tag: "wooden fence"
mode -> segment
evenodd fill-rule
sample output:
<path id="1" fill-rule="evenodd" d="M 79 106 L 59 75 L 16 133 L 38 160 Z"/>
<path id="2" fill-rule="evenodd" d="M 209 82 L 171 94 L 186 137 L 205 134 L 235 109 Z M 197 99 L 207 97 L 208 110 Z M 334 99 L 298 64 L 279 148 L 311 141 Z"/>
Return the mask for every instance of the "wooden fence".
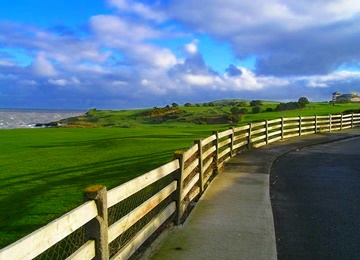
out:
<path id="1" fill-rule="evenodd" d="M 82 236 L 85 242 L 66 256 L 59 256 L 53 255 L 52 259 L 128 259 L 151 237 L 160 231 L 165 223 L 174 223 L 178 225 L 182 222 L 193 201 L 199 197 L 207 187 L 212 178 L 220 171 L 226 161 L 242 150 L 259 147 L 276 141 L 309 134 L 328 132 L 350 128 L 360 125 L 360 114 L 316 116 L 283 118 L 254 123 L 220 132 L 215 132 L 210 136 L 201 140 L 196 140 L 193 146 L 185 152 L 175 152 L 173 161 L 108 191 L 106 187 L 96 186 L 88 188 L 85 192 L 85 203 L 18 241 L 0 250 L 0 259 L 31 259 L 39 257 L 50 250 L 55 245 L 66 239 L 69 235 L 78 230 L 83 229 Z"/>

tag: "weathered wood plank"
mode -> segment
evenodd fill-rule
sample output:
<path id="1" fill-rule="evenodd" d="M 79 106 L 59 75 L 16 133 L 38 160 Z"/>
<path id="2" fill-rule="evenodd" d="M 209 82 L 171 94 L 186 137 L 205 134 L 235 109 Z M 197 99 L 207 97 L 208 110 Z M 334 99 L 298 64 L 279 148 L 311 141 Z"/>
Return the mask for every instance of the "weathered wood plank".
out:
<path id="1" fill-rule="evenodd" d="M 276 125 L 268 127 L 268 131 L 281 128 L 281 125 Z"/>
<path id="2" fill-rule="evenodd" d="M 266 145 L 266 142 L 259 142 L 261 143 L 257 143 L 252 146 L 255 148 L 256 148 Z"/>
<path id="3" fill-rule="evenodd" d="M 263 122 L 253 123 L 251 124 L 252 128 L 255 128 L 260 126 L 264 126 L 266 123 L 264 120 Z"/>
<path id="4" fill-rule="evenodd" d="M 218 133 L 218 137 L 219 139 L 223 138 L 227 136 L 230 136 L 232 133 L 233 132 L 232 129 L 228 129 L 230 130 L 226 130 Z"/>
<path id="5" fill-rule="evenodd" d="M 183 192 L 181 196 L 181 201 L 185 198 L 193 187 L 199 180 L 199 175 L 198 173 L 195 175 L 194 176 L 183 190 Z"/>
<path id="6" fill-rule="evenodd" d="M 310 129 L 314 129 L 316 127 L 314 126 L 304 126 L 303 125 L 302 130 Z"/>
<path id="7" fill-rule="evenodd" d="M 235 133 L 241 131 L 248 130 L 249 129 L 249 125 L 245 125 L 247 126 L 237 127 L 235 127 L 234 130 Z"/>
<path id="8" fill-rule="evenodd" d="M 305 131 L 307 132 L 302 132 L 302 135 L 306 135 L 313 134 L 316 132 L 314 131 Z"/>
<path id="9" fill-rule="evenodd" d="M 234 136 L 234 141 L 238 141 L 236 140 L 247 138 L 249 135 L 249 133 L 247 132 L 239 135 Z"/>
<path id="10" fill-rule="evenodd" d="M 204 169 L 204 172 L 206 172 L 213 162 L 213 158 L 210 158 L 210 159 L 205 162 L 204 163 L 204 167 L 203 165 Z"/>
<path id="11" fill-rule="evenodd" d="M 0 259 L 32 259 L 34 258 L 64 238 L 97 216 L 98 213 L 95 201 L 89 201 L 67 213 L 61 217 L 53 221 L 14 243 L 4 248 L 0 252 Z"/>
<path id="12" fill-rule="evenodd" d="M 258 141 L 266 138 L 266 135 L 260 135 L 262 136 L 255 137 L 251 139 L 251 142 L 257 142 Z"/>
<path id="13" fill-rule="evenodd" d="M 304 120 L 308 120 L 313 119 L 314 121 L 315 117 L 316 116 L 302 116 L 301 119 Z"/>
<path id="14" fill-rule="evenodd" d="M 202 145 L 204 146 L 208 144 L 216 139 L 216 135 L 214 134 L 202 140 Z"/>
<path id="15" fill-rule="evenodd" d="M 109 243 L 111 242 L 127 230 L 142 218 L 153 209 L 174 192 L 177 188 L 177 183 L 178 182 L 174 181 L 168 185 L 149 199 L 127 214 L 110 226 L 108 230 L 108 239 Z"/>
<path id="16" fill-rule="evenodd" d="M 293 126 L 299 126 L 299 122 L 295 122 L 293 123 L 288 123 L 284 124 L 284 127 Z"/>
<path id="17" fill-rule="evenodd" d="M 108 198 L 107 196 L 108 204 L 108 208 L 116 204 L 134 194 L 149 185 L 179 169 L 179 160 L 174 160 L 160 167 L 127 182 L 108 191 Z"/>
<path id="18" fill-rule="evenodd" d="M 268 123 L 269 124 L 277 123 L 282 121 L 282 119 L 280 118 L 278 119 L 269 120 Z"/>
<path id="19" fill-rule="evenodd" d="M 183 156 L 183 160 L 185 161 L 192 157 L 198 150 L 198 145 L 196 144 L 194 145 L 186 151 L 184 152 Z"/>
<path id="20" fill-rule="evenodd" d="M 298 121 L 299 119 L 299 117 L 292 117 L 288 118 L 283 118 L 284 121 Z"/>
<path id="21" fill-rule="evenodd" d="M 227 139 L 223 141 L 218 144 L 218 147 L 221 148 L 231 143 L 231 139 Z"/>
<path id="22" fill-rule="evenodd" d="M 213 146 L 212 147 L 207 150 L 208 151 L 203 152 L 203 158 L 207 158 L 208 156 L 214 152 L 215 152 L 216 148 L 217 147 Z"/>
<path id="23" fill-rule="evenodd" d="M 281 130 L 277 131 L 268 133 L 268 137 L 270 137 L 276 135 L 281 134 Z"/>
<path id="24" fill-rule="evenodd" d="M 271 143 L 276 141 L 281 140 L 281 136 L 279 136 L 268 140 L 268 143 Z"/>
<path id="25" fill-rule="evenodd" d="M 248 143 L 248 142 L 246 139 L 245 141 L 234 144 L 233 150 L 234 148 L 234 150 L 247 145 Z"/>
<path id="26" fill-rule="evenodd" d="M 228 148 L 227 148 L 221 152 L 219 154 L 219 159 L 220 159 L 226 155 L 230 153 L 231 149 L 229 146 Z"/>
<path id="27" fill-rule="evenodd" d="M 141 230 L 137 233 L 135 237 L 128 242 L 118 253 L 116 253 L 112 259 L 118 259 L 120 260 L 127 259 L 151 236 L 155 231 L 157 229 L 175 212 L 176 208 L 176 204 L 177 203 L 173 202 L 167 206 L 163 211 L 154 218 Z"/>
<path id="28" fill-rule="evenodd" d="M 93 240 L 89 240 L 75 252 L 70 256 L 67 258 L 65 259 L 68 260 L 90 260 L 94 258 L 96 253 L 95 252 L 95 241 Z"/>
<path id="29" fill-rule="evenodd" d="M 285 140 L 287 138 L 289 138 L 299 136 L 299 135 L 297 132 L 296 134 L 292 134 L 284 135 Z"/>
<path id="30" fill-rule="evenodd" d="M 323 119 L 327 118 L 328 120 L 329 116 L 317 116 L 318 119 Z"/>
<path id="31" fill-rule="evenodd" d="M 256 135 L 256 134 L 265 132 L 267 130 L 264 128 L 260 128 L 262 129 L 259 129 L 251 131 L 251 135 Z"/>
<path id="32" fill-rule="evenodd" d="M 331 115 L 332 120 L 333 119 L 337 118 L 341 118 L 342 115 Z"/>
<path id="33" fill-rule="evenodd" d="M 199 160 L 197 159 L 195 160 L 184 169 L 183 176 L 183 181 L 198 165 L 199 167 Z"/>
<path id="34" fill-rule="evenodd" d="M 188 196 L 189 198 L 190 203 L 192 200 L 193 202 L 193 200 L 200 192 L 200 187 L 195 187 L 195 189 L 192 189 L 194 190 L 190 192 Z"/>
<path id="35" fill-rule="evenodd" d="M 295 132 L 295 131 L 298 132 L 299 130 L 299 128 L 292 128 L 290 129 L 284 129 L 283 131 L 284 133 Z"/>

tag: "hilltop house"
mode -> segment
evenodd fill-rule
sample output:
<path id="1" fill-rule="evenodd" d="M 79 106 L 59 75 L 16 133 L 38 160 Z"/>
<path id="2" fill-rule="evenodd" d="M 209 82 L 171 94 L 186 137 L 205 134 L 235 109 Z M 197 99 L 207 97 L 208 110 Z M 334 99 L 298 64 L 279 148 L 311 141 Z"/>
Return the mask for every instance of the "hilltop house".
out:
<path id="1" fill-rule="evenodd" d="M 360 102 L 360 95 L 356 93 L 346 94 L 342 94 L 338 92 L 334 92 L 333 94 L 332 92 L 332 101 L 335 102 L 340 102 L 344 101 L 351 102 Z"/>

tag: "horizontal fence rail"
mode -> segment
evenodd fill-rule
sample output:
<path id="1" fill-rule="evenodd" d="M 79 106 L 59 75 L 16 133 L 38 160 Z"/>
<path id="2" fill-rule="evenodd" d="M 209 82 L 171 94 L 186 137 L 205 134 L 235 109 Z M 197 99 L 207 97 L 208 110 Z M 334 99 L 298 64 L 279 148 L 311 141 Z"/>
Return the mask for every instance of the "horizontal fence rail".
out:
<path id="1" fill-rule="evenodd" d="M 304 135 L 342 130 L 355 127 L 360 125 L 360 114 L 354 114 L 281 118 L 252 123 L 244 126 L 236 127 L 220 132 L 215 132 L 210 136 L 204 139 L 194 141 L 194 145 L 184 152 L 180 151 L 174 153 L 174 160 L 162 166 L 108 191 L 102 186 L 89 187 L 85 192 L 85 203 L 18 241 L 0 250 L 0 260 L 19 259 L 127 259 L 135 254 L 139 248 L 156 237 L 158 233 L 172 223 L 179 226 L 186 217 L 188 212 L 207 187 L 214 176 L 220 172 L 226 162 L 241 151 L 262 146 L 281 140 Z M 80 242 L 76 245 L 65 243 L 76 232 Z M 58 251 L 67 251 L 60 255 Z"/>

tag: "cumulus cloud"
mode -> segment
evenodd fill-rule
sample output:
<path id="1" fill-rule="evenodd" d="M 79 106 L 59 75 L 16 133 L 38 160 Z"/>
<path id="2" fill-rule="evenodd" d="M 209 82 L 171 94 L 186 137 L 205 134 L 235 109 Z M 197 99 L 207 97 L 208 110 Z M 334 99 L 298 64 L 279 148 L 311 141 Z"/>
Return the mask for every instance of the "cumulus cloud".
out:
<path id="1" fill-rule="evenodd" d="M 165 13 L 159 10 L 156 10 L 156 6 L 151 7 L 144 4 L 138 1 L 124 0 L 108 0 L 109 5 L 116 7 L 119 11 L 128 13 L 135 14 L 145 19 L 152 20 L 157 22 L 161 22 L 165 20 L 166 18 Z"/>
<path id="2" fill-rule="evenodd" d="M 265 2 L 260 0 L 246 1 L 201 0 L 197 1 L 187 0 L 176 0 L 167 10 L 169 15 L 202 33 L 207 33 L 217 38 L 230 43 L 238 58 L 254 55 L 258 57 L 256 66 L 258 74 L 263 74 L 283 76 L 294 75 L 326 74 L 345 63 L 352 63 L 360 60 L 360 2 L 353 0 L 325 1 L 321 0 L 308 1 L 304 2 L 288 0 L 270 0 Z"/>
<path id="3" fill-rule="evenodd" d="M 214 0 L 174 0 L 169 4 L 154 0 L 152 5 L 141 1 L 119 0 L 109 0 L 108 4 L 116 8 L 116 13 L 93 15 L 81 32 L 64 27 L 52 27 L 48 30 L 29 25 L 0 21 L 0 44 L 6 51 L 0 50 L 0 83 L 3 87 L 0 91 L 0 100 L 4 105 L 12 96 L 12 105 L 21 104 L 26 100 L 51 100 L 46 106 L 76 106 L 81 107 L 98 106 L 106 108 L 123 108 L 152 106 L 180 102 L 198 102 L 229 97 L 256 99 L 296 99 L 300 96 L 308 95 L 310 99 L 324 99 L 334 91 L 349 92 L 360 83 L 360 74 L 356 71 L 336 70 L 342 63 L 351 66 L 360 62 L 360 23 L 359 16 L 360 4 L 355 1 L 331 1 L 315 0 L 308 3 L 289 0 L 250 1 Z M 201 36 L 206 34 L 220 42 L 228 42 L 238 58 L 253 56 L 257 59 L 255 70 L 238 64 L 236 59 L 224 65 L 225 71 L 215 71 L 205 62 Z M 22 49 L 21 56 L 26 57 L 27 64 L 13 53 Z M 180 38 L 178 45 L 173 43 Z M 34 106 L 41 104 L 35 101 Z"/>
<path id="4" fill-rule="evenodd" d="M 53 76 L 57 74 L 56 69 L 55 71 L 54 67 L 50 61 L 49 61 L 44 57 L 40 55 L 41 56 L 38 56 L 30 66 L 31 69 L 35 75 L 44 77 Z"/>
<path id="5" fill-rule="evenodd" d="M 192 41 L 192 42 L 185 45 L 185 48 L 186 52 L 190 54 L 190 55 L 195 54 L 198 52 L 198 48 L 197 46 L 198 40 L 196 40 Z"/>

